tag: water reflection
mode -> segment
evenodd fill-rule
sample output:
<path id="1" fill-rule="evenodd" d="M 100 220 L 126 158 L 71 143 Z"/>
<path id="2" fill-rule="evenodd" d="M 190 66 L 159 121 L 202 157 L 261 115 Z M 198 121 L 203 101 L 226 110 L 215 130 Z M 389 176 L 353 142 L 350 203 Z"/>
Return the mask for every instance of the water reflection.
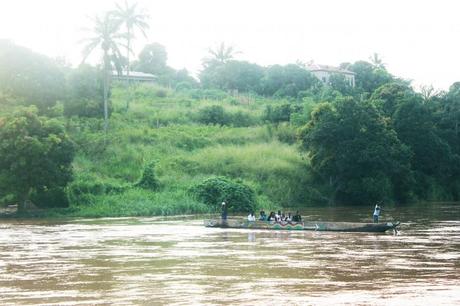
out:
<path id="1" fill-rule="evenodd" d="M 460 303 L 460 222 L 460 206 L 444 204 L 436 209 L 423 208 L 416 211 L 410 208 L 386 211 L 386 217 L 390 219 L 397 214 L 404 223 L 399 235 L 386 234 L 309 232 L 256 231 L 203 228 L 200 220 L 188 222 L 162 220 L 158 218 L 80 220 L 67 222 L 5 220 L 0 226 L 0 304 L 101 304 L 106 303 L 129 304 L 249 304 L 356 304 L 398 304 L 404 302 L 412 304 L 453 304 Z M 369 219 L 369 211 L 359 208 L 351 210 L 324 208 L 310 210 L 304 213 L 306 219 L 334 220 L 345 214 L 348 221 L 361 221 Z"/>

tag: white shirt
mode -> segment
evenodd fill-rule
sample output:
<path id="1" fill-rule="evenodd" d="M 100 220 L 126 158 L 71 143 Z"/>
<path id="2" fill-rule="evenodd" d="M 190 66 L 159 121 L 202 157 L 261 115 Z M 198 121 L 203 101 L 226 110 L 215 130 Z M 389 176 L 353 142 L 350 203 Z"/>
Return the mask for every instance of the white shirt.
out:
<path id="1" fill-rule="evenodd" d="M 250 221 L 256 221 L 255 218 L 255 216 L 250 214 L 249 214 L 247 218 L 249 222 Z"/>
<path id="2" fill-rule="evenodd" d="M 375 216 L 379 216 L 381 211 L 380 207 L 377 205 L 376 205 L 373 215 Z"/>

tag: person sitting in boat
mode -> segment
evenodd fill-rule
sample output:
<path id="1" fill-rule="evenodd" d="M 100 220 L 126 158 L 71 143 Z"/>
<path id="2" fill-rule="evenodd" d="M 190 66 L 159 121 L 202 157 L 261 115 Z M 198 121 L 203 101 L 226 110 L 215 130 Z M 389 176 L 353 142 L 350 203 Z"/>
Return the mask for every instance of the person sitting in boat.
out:
<path id="1" fill-rule="evenodd" d="M 267 217 L 265 213 L 265 211 L 261 210 L 263 211 L 260 211 L 259 221 L 267 221 Z"/>
<path id="2" fill-rule="evenodd" d="M 381 208 L 378 203 L 375 206 L 374 212 L 373 215 L 373 221 L 374 223 L 378 223 L 379 221 L 379 217 L 381 212 Z"/>
<path id="3" fill-rule="evenodd" d="M 269 217 L 268 215 L 267 221 L 275 221 L 275 214 L 272 210 L 272 212 L 270 212 Z"/>
<path id="4" fill-rule="evenodd" d="M 288 222 L 292 222 L 292 213 L 291 215 L 290 211 L 286 217 L 285 221 Z"/>
<path id="5" fill-rule="evenodd" d="M 275 216 L 275 222 L 280 222 L 281 220 L 281 212 L 280 210 L 275 214 L 274 218 Z"/>
<path id="6" fill-rule="evenodd" d="M 296 214 L 292 217 L 292 221 L 295 222 L 301 222 L 302 220 L 302 218 L 300 214 L 299 215 L 299 211 L 296 211 Z"/>
<path id="7" fill-rule="evenodd" d="M 251 212 L 248 216 L 247 218 L 249 222 L 253 222 L 257 220 L 256 219 L 255 216 L 253 212 Z"/>

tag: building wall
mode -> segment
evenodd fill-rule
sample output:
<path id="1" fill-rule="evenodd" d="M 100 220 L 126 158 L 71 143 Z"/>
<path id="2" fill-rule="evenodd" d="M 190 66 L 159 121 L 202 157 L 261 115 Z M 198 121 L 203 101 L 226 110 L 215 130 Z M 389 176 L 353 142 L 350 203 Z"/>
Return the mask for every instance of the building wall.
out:
<path id="1" fill-rule="evenodd" d="M 312 74 L 324 83 L 327 84 L 329 83 L 329 80 L 332 75 L 336 74 L 340 74 L 344 76 L 348 81 L 350 85 L 350 86 L 354 87 L 355 85 L 355 76 L 352 74 L 342 73 L 338 72 L 334 72 L 318 70 L 316 71 L 311 71 Z"/>

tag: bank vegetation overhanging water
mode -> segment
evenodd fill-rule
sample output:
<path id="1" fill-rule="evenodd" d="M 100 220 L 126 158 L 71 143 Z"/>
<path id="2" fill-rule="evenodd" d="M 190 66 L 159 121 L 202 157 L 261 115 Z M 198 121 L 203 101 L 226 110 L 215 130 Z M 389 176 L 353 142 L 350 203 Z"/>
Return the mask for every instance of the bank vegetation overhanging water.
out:
<path id="1" fill-rule="evenodd" d="M 155 84 L 131 84 L 111 82 L 108 101 L 103 100 L 104 85 L 101 81 L 101 67 L 81 66 L 77 68 L 64 67 L 43 56 L 3 40 L 0 44 L 0 65 L 5 68 L 0 75 L 0 202 L 3 206 L 19 202 L 21 215 L 91 217 L 146 216 L 207 213 L 218 211 L 220 202 L 226 200 L 233 211 L 274 210 L 285 207 L 301 207 L 349 203 L 369 205 L 382 201 L 386 203 L 406 203 L 424 201 L 457 201 L 460 194 L 460 138 L 458 127 L 460 116 L 460 84 L 455 82 L 447 92 L 415 93 L 409 82 L 393 76 L 383 67 L 362 60 L 345 66 L 355 74 L 356 86 L 345 83 L 338 75 L 327 84 L 317 80 L 301 64 L 272 67 L 258 67 L 255 75 L 252 66 L 240 61 L 209 62 L 199 81 L 164 72 Z M 248 88 L 239 83 L 228 82 L 229 77 L 233 80 L 250 80 L 254 87 Z M 41 210 L 27 212 L 23 204 L 31 202 Z M 108 122 L 102 116 L 103 105 L 108 102 Z M 35 66 L 24 65 L 29 61 L 40 63 Z"/>

